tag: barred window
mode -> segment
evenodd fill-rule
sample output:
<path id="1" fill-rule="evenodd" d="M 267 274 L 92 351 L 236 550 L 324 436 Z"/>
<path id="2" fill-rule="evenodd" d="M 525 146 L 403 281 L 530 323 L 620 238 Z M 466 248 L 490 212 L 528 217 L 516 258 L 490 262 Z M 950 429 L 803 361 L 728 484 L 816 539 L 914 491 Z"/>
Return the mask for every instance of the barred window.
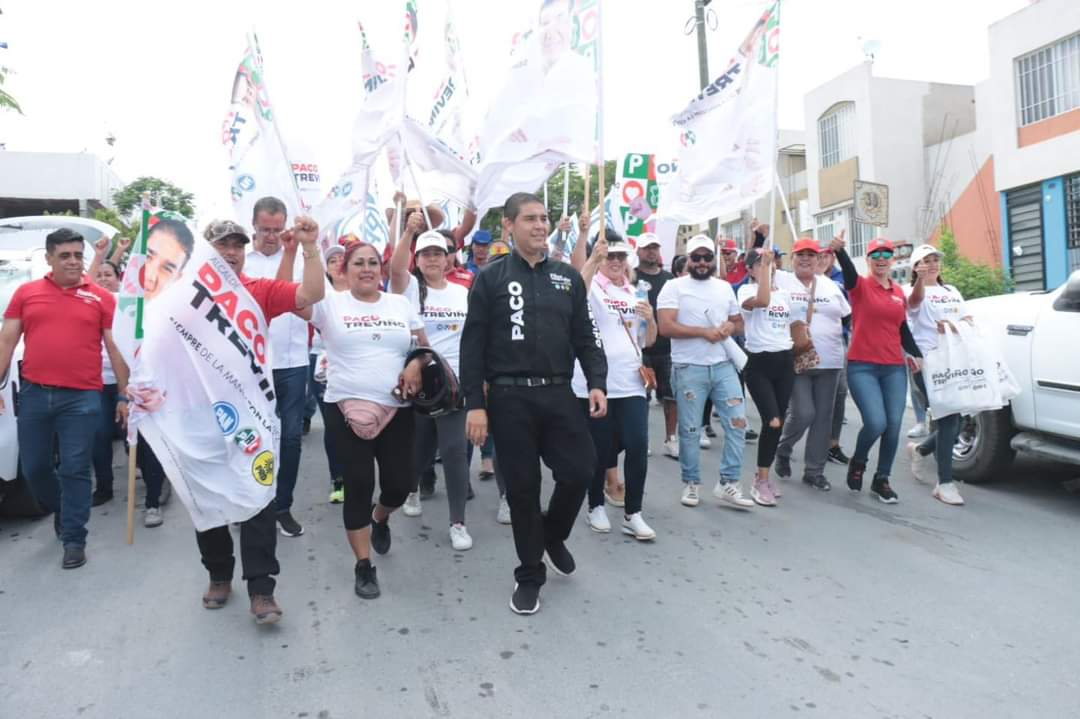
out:
<path id="1" fill-rule="evenodd" d="M 1024 126 L 1080 108 L 1080 32 L 1053 44 L 1020 57 L 1015 60 L 1020 126 Z"/>
<path id="2" fill-rule="evenodd" d="M 1080 173 L 1065 178 L 1065 196 L 1067 227 L 1067 252 L 1070 272 L 1080 269 Z"/>
<path id="3" fill-rule="evenodd" d="M 854 133 L 855 105 L 851 102 L 843 102 L 833 106 L 828 112 L 820 117 L 818 121 L 818 129 L 820 153 L 820 165 L 822 169 L 830 167 L 848 159 L 856 154 L 855 150 Z"/>

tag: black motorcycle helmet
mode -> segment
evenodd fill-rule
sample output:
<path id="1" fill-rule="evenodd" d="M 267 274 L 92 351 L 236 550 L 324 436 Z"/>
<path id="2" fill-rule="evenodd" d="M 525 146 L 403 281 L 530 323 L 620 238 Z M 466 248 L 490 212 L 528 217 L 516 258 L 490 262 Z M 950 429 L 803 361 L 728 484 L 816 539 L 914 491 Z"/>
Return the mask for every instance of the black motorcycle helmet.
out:
<path id="1" fill-rule="evenodd" d="M 405 361 L 405 367 L 416 357 L 426 356 L 426 362 L 421 371 L 421 388 L 411 400 L 415 412 L 434 418 L 461 409 L 463 404 L 459 381 L 452 369 L 445 359 L 431 348 L 419 347 L 409 353 Z"/>

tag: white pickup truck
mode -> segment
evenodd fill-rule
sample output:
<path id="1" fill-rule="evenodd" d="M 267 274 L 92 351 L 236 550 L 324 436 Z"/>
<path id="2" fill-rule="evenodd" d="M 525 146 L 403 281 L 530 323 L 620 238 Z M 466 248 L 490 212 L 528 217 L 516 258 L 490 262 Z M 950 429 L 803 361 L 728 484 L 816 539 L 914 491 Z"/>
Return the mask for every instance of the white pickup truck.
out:
<path id="1" fill-rule="evenodd" d="M 1023 391 L 1008 407 L 966 418 L 954 449 L 954 471 L 957 478 L 973 483 L 989 480 L 1007 471 L 1018 451 L 1080 468 L 1080 296 L 1080 274 L 1080 270 L 1072 273 L 1066 284 L 1051 292 L 1016 293 L 974 300 L 968 303 L 970 313 L 987 336 L 996 341 Z"/>

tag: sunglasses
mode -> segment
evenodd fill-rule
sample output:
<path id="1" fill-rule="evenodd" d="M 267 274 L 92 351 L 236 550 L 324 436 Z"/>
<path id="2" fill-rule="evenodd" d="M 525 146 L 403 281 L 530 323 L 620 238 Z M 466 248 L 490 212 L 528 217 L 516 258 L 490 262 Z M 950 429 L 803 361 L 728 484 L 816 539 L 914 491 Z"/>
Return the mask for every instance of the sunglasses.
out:
<path id="1" fill-rule="evenodd" d="M 606 257 L 607 261 L 620 262 L 626 261 L 627 257 L 626 253 L 609 253 Z"/>
<path id="2" fill-rule="evenodd" d="M 880 250 L 869 253 L 869 258 L 874 260 L 891 259 L 893 256 L 893 252 L 889 250 Z"/>
<path id="3" fill-rule="evenodd" d="M 710 263 L 715 259 L 715 255 L 711 253 L 704 253 L 700 254 L 695 254 L 690 256 L 689 260 L 696 263 L 701 262 Z"/>

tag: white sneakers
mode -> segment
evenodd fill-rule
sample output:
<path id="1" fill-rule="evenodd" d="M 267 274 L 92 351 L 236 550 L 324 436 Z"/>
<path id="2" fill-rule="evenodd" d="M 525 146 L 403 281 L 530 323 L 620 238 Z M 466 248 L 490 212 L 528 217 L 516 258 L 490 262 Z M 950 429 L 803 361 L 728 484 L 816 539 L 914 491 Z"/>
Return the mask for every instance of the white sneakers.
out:
<path id="1" fill-rule="evenodd" d="M 932 492 L 933 497 L 946 504 L 956 506 L 964 505 L 964 501 L 957 490 L 955 482 L 943 483 L 939 483 Z"/>
<path id="2" fill-rule="evenodd" d="M 413 492 L 408 495 L 405 502 L 402 507 L 402 511 L 405 516 L 412 517 L 416 517 L 422 515 L 422 507 L 420 498 L 418 492 Z"/>
<path id="3" fill-rule="evenodd" d="M 642 517 L 641 513 L 639 512 L 624 518 L 622 525 L 622 532 L 635 538 L 640 541 L 647 541 L 654 540 L 656 536 L 655 531 L 651 529 Z"/>
<path id="4" fill-rule="evenodd" d="M 674 459 L 679 459 L 679 441 L 677 437 L 671 436 L 663 444 L 664 454 Z"/>
<path id="5" fill-rule="evenodd" d="M 934 457 L 930 455 L 924 455 L 918 452 L 919 443 L 914 442 L 908 442 L 907 447 L 911 463 L 911 470 L 914 477 L 920 483 L 927 484 L 935 481 L 936 463 Z"/>
<path id="6" fill-rule="evenodd" d="M 925 422 L 921 422 L 914 425 L 907 433 L 908 438 L 923 438 L 929 435 L 928 427 Z"/>
<path id="7" fill-rule="evenodd" d="M 508 503 L 505 497 L 500 497 L 498 509 L 496 518 L 498 523 L 505 525 L 511 525 L 511 515 Z"/>
<path id="8" fill-rule="evenodd" d="M 604 506 L 600 505 L 588 511 L 586 515 L 586 521 L 590 529 L 595 532 L 602 533 L 607 533 L 611 531 L 611 525 Z"/>
<path id="9" fill-rule="evenodd" d="M 754 504 L 753 500 L 744 497 L 738 482 L 722 483 L 718 481 L 713 490 L 713 495 L 722 502 L 739 509 L 745 509 L 752 508 Z"/>
<path id="10" fill-rule="evenodd" d="M 452 547 L 455 551 L 465 551 L 471 549 L 473 545 L 473 541 L 464 524 L 452 524 L 449 529 L 449 533 Z"/>
<path id="11" fill-rule="evenodd" d="M 699 505 L 700 500 L 699 498 L 698 485 L 693 483 L 687 483 L 684 487 L 681 498 L 681 502 L 684 506 L 691 507 L 695 507 Z"/>
<path id="12" fill-rule="evenodd" d="M 144 522 L 144 526 L 148 528 L 152 528 L 160 526 L 163 524 L 163 515 L 162 510 L 158 507 L 153 507 L 145 509 Z"/>
<path id="13" fill-rule="evenodd" d="M 707 449 L 711 448 L 712 444 L 710 438 L 702 431 L 699 438 L 699 445 L 701 449 Z"/>

